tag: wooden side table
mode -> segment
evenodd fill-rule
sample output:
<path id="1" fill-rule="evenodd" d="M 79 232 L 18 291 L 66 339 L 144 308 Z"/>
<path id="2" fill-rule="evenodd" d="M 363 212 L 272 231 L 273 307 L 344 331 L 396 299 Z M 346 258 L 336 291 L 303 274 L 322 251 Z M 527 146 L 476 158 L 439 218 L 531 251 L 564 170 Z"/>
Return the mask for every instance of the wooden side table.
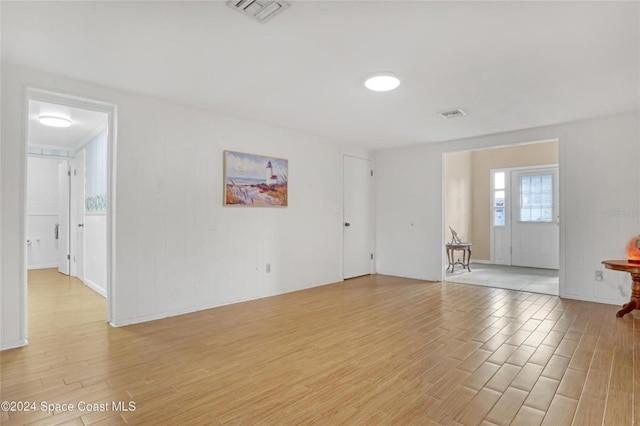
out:
<path id="1" fill-rule="evenodd" d="M 617 312 L 616 317 L 621 317 L 635 309 L 640 309 L 640 263 L 633 263 L 626 260 L 608 260 L 602 262 L 607 269 L 626 272 L 630 273 L 632 280 L 632 289 L 629 303 L 625 304 L 622 309 Z"/>
<path id="2" fill-rule="evenodd" d="M 469 266 L 471 255 L 471 251 L 472 243 L 447 243 L 446 248 L 448 263 L 447 272 L 451 268 L 452 273 L 456 264 L 460 264 L 470 272 L 470 266 Z M 462 262 L 459 261 L 455 261 L 454 251 L 463 251 Z"/>

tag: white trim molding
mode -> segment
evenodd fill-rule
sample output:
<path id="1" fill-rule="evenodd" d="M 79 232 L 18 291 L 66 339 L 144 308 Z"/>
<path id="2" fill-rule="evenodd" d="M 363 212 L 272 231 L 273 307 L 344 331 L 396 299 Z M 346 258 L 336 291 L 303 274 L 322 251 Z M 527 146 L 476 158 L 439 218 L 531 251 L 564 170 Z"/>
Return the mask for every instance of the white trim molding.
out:
<path id="1" fill-rule="evenodd" d="M 106 298 L 107 297 L 107 293 L 105 289 L 96 284 L 90 280 L 89 280 L 85 278 L 81 280 L 84 284 L 92 290 L 104 297 Z"/>

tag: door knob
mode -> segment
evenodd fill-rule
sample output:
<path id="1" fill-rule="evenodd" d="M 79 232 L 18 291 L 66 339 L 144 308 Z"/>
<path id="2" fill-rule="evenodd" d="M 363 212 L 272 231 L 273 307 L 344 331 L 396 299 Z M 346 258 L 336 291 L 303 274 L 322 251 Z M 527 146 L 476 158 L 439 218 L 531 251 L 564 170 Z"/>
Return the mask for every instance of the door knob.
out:
<path id="1" fill-rule="evenodd" d="M 349 227 L 350 225 L 350 223 L 349 222 L 345 222 L 344 225 L 345 227 Z"/>
<path id="2" fill-rule="evenodd" d="M 76 226 L 81 227 L 85 226 L 83 225 L 85 224 L 79 224 Z"/>

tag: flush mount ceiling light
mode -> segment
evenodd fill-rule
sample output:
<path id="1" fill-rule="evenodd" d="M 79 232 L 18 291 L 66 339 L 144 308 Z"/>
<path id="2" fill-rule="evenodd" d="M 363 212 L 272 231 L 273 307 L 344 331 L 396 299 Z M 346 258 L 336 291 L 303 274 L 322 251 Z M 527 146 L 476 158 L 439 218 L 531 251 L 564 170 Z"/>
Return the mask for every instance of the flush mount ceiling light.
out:
<path id="1" fill-rule="evenodd" d="M 392 73 L 378 73 L 373 75 L 366 80 L 364 84 L 367 88 L 373 91 L 388 91 L 396 89 L 400 84 L 400 80 Z"/>
<path id="2" fill-rule="evenodd" d="M 44 125 L 54 127 L 68 127 L 73 123 L 70 119 L 62 117 L 52 116 L 42 115 L 44 116 L 39 116 L 39 122 Z"/>

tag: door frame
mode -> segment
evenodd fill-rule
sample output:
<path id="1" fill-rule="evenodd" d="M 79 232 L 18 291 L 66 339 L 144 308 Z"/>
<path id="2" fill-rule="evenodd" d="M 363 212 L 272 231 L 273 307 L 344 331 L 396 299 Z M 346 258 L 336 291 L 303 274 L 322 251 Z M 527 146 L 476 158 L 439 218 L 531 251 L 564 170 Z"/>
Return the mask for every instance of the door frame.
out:
<path id="1" fill-rule="evenodd" d="M 342 237 L 341 254 L 341 276 L 344 281 L 345 279 L 345 228 L 344 224 L 346 219 L 345 216 L 345 159 L 348 157 L 370 162 L 372 174 L 370 182 L 371 188 L 371 204 L 369 207 L 372 223 L 371 229 L 370 229 L 372 241 L 371 252 L 373 256 L 370 266 L 370 274 L 373 275 L 376 273 L 376 262 L 377 256 L 375 248 L 376 248 L 375 221 L 375 184 L 374 159 L 353 155 L 344 154 L 342 158 L 342 214 L 340 217 L 341 221 L 340 224 Z M 336 213 L 338 210 L 338 206 L 335 207 Z"/>
<path id="2" fill-rule="evenodd" d="M 26 194 L 29 129 L 29 101 L 33 100 L 100 112 L 107 114 L 107 127 L 108 131 L 107 144 L 107 236 L 106 240 L 107 264 L 106 298 L 107 302 L 106 321 L 113 325 L 116 309 L 116 287 L 115 283 L 116 271 L 116 258 L 115 254 L 116 240 L 116 173 L 117 119 L 117 106 L 107 102 L 66 94 L 29 86 L 24 90 L 23 115 L 24 131 L 23 135 L 24 165 L 25 171 L 23 193 Z M 28 336 L 28 308 L 26 244 L 24 246 L 22 267 L 24 275 L 23 284 L 24 291 L 23 304 L 23 324 L 24 336 Z M 22 241 L 26 241 L 26 195 L 23 208 Z"/>
<path id="3" fill-rule="evenodd" d="M 447 241 L 448 234 L 445 230 L 446 206 L 446 175 L 447 155 L 462 152 L 470 152 L 532 144 L 548 142 L 558 142 L 559 204 L 560 215 L 559 232 L 559 296 L 564 298 L 565 292 L 565 287 L 564 283 L 565 277 L 565 236 L 564 225 L 565 221 L 564 212 L 565 199 L 564 182 L 564 175 L 563 168 L 566 162 L 565 158 L 563 137 L 552 135 L 554 136 L 535 139 L 523 140 L 510 143 L 498 143 L 494 144 L 488 143 L 482 146 L 470 146 L 465 148 L 449 149 L 444 148 L 441 152 L 440 188 L 441 194 L 440 247 L 441 247 L 440 254 L 440 282 L 446 282 L 445 259 L 445 252 L 444 248 Z"/>

